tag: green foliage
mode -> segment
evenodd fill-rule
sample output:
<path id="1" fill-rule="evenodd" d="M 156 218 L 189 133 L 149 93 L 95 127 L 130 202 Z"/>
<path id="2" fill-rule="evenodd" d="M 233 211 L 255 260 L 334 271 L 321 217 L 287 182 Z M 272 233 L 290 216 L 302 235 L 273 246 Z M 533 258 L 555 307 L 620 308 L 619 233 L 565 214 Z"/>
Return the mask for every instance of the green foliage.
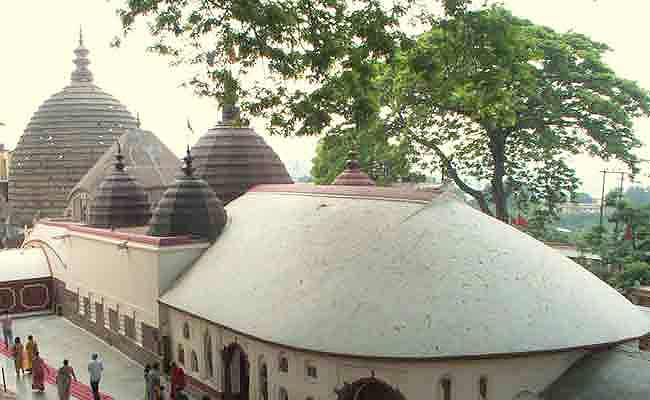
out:
<path id="1" fill-rule="evenodd" d="M 496 6 L 433 21 L 433 29 L 419 37 L 415 46 L 402 50 L 396 63 L 387 68 L 386 84 L 390 87 L 385 98 L 392 110 L 390 126 L 394 134 L 406 136 L 440 159 L 461 188 L 482 203 L 487 203 L 484 194 L 464 182 L 462 176 L 471 176 L 489 184 L 498 218 L 507 219 L 506 180 L 527 188 L 533 198 L 551 209 L 559 202 L 566 200 L 579 184 L 572 169 L 564 161 L 573 154 L 586 153 L 606 159 L 615 158 L 625 162 L 634 173 L 637 160 L 632 151 L 640 145 L 631 127 L 634 117 L 649 114 L 650 95 L 635 83 L 618 77 L 603 61 L 608 46 L 573 32 L 560 33 L 513 16 L 504 8 Z"/>
<path id="2" fill-rule="evenodd" d="M 637 207 L 646 205 L 650 205 L 650 188 L 637 186 L 632 186 L 625 191 L 625 197 L 632 205 Z"/>
<path id="3" fill-rule="evenodd" d="M 608 283 L 615 288 L 622 290 L 633 287 L 637 284 L 646 285 L 650 284 L 650 263 L 639 261 L 631 261 L 626 263 L 623 271 L 613 275 L 608 279 Z"/>
<path id="4" fill-rule="evenodd" d="M 358 160 L 363 170 L 376 180 L 379 185 L 388 184 L 401 179 L 405 179 L 420 182 L 424 180 L 424 175 L 412 172 L 415 161 L 413 148 L 407 142 L 389 143 L 388 138 L 376 129 L 362 132 L 349 131 L 347 136 L 342 135 L 326 136 L 320 139 L 318 143 L 311 173 L 316 184 L 330 184 L 344 169 L 349 151 L 355 150 L 359 151 Z"/>
<path id="5" fill-rule="evenodd" d="M 175 64 L 189 64 L 197 73 L 186 81 L 199 95 L 214 97 L 222 101 L 228 94 L 227 88 L 231 74 L 238 78 L 233 87 L 233 97 L 241 99 L 242 112 L 266 118 L 271 132 L 287 135 L 321 134 L 347 121 L 363 128 L 377 111 L 379 94 L 373 82 L 377 62 L 390 60 L 400 44 L 409 40 L 400 29 L 400 20 L 412 6 L 412 0 L 395 0 L 389 3 L 378 0 L 280 0 L 276 1 L 238 0 L 208 1 L 129 0 L 119 12 L 125 36 L 140 18 L 148 22 L 153 40 L 149 49 L 158 54 L 170 56 Z M 264 78 L 258 82 L 249 77 L 253 71 L 264 72 Z"/>

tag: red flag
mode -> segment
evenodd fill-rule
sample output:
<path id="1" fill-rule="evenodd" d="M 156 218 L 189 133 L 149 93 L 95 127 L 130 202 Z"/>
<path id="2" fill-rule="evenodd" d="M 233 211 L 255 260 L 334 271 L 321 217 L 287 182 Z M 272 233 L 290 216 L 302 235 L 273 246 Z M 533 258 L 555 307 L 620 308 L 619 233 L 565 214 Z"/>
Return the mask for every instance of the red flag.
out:
<path id="1" fill-rule="evenodd" d="M 633 240 L 633 234 L 632 230 L 631 225 L 628 224 L 626 230 L 624 237 L 624 240 Z"/>

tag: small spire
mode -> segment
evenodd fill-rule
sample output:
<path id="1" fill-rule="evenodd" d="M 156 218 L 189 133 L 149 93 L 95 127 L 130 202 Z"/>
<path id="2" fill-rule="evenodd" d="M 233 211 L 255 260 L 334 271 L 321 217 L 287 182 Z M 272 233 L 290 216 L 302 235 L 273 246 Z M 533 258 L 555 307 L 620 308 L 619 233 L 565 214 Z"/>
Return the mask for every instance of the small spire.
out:
<path id="1" fill-rule="evenodd" d="M 73 84 L 81 85 L 89 83 L 93 81 L 93 77 L 92 74 L 88 68 L 90 62 L 88 58 L 89 51 L 84 47 L 83 38 L 83 34 L 82 29 L 80 26 L 79 37 L 79 47 L 74 50 L 76 57 L 73 62 L 76 66 L 75 72 L 74 70 L 71 75 L 71 80 Z"/>
<path id="2" fill-rule="evenodd" d="M 136 127 L 139 128 L 140 128 L 141 124 L 141 121 L 139 116 L 139 112 L 137 112 L 136 117 Z"/>
<path id="3" fill-rule="evenodd" d="M 375 182 L 366 174 L 361 170 L 359 161 L 358 160 L 359 153 L 353 149 L 348 152 L 348 157 L 344 171 L 340 174 L 337 177 L 332 184 L 335 185 L 362 186 L 375 186 Z"/>
<path id="4" fill-rule="evenodd" d="M 191 155 L 190 148 L 188 144 L 187 146 L 186 155 L 187 156 L 183 159 L 185 163 L 182 169 L 185 174 L 188 178 L 192 176 L 195 169 L 192 167 L 192 163 L 193 159 Z"/>
<path id="5" fill-rule="evenodd" d="M 117 141 L 117 152 L 115 157 L 116 161 L 114 165 L 116 170 L 121 171 L 123 171 L 125 167 L 123 160 L 124 158 L 121 152 L 121 145 L 119 139 Z"/>

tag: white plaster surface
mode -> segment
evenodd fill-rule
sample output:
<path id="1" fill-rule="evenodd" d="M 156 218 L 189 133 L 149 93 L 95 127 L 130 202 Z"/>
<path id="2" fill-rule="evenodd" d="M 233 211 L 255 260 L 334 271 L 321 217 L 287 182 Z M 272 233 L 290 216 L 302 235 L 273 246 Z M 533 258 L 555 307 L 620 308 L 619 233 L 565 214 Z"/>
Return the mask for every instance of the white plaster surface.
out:
<path id="1" fill-rule="evenodd" d="M 341 388 L 344 383 L 351 383 L 359 379 L 370 377 L 374 373 L 375 377 L 400 390 L 407 400 L 444 400 L 438 384 L 443 377 L 449 377 L 452 381 L 452 400 L 480 400 L 479 379 L 486 376 L 488 384 L 488 399 L 511 400 L 524 391 L 537 394 L 543 391 L 587 352 L 577 351 L 502 359 L 442 361 L 384 361 L 332 356 L 289 349 L 281 346 L 260 342 L 174 310 L 169 310 L 172 345 L 174 359 L 178 360 L 178 344 L 183 346 L 186 361 L 184 368 L 186 373 L 219 391 L 225 390 L 222 378 L 224 371 L 220 354 L 222 348 L 232 343 L 237 343 L 245 350 L 250 366 L 250 399 L 260 399 L 260 368 L 263 362 L 268 366 L 269 399 L 276 400 L 281 387 L 286 389 L 290 399 L 305 399 L 309 397 L 320 400 L 336 400 L 335 389 Z M 206 335 L 211 335 L 214 376 L 206 374 L 206 350 L 204 344 Z M 279 371 L 279 355 L 287 356 L 290 370 L 286 373 Z M 199 371 L 192 371 L 189 361 L 192 350 L 198 355 Z M 306 370 L 307 363 L 317 368 L 317 379 L 308 377 Z M 190 326 L 190 340 L 183 338 L 183 325 L 186 321 Z"/>
<path id="2" fill-rule="evenodd" d="M 22 280 L 49 277 L 51 276 L 46 257 L 40 249 L 14 249 L 8 250 L 0 251 L 0 282 Z"/>
<path id="3" fill-rule="evenodd" d="M 234 330 L 278 344 L 330 353 L 366 356 L 430 358 L 556 350 L 617 341 L 649 333 L 637 307 L 585 269 L 540 242 L 444 194 L 428 204 L 306 195 L 250 192 L 226 206 L 230 221 L 220 237 L 162 298 L 163 302 Z"/>

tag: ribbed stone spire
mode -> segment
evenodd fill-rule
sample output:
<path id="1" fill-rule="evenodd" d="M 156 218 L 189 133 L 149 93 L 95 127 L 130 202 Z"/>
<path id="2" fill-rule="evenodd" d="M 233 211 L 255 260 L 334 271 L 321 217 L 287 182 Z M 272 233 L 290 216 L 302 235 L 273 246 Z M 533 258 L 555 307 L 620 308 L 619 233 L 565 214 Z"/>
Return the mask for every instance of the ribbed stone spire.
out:
<path id="1" fill-rule="evenodd" d="M 79 47 L 74 50 L 76 57 L 74 61 L 73 61 L 76 66 L 76 70 L 72 72 L 71 77 L 72 84 L 83 84 L 92 82 L 93 78 L 92 74 L 88 68 L 90 62 L 88 58 L 89 50 L 85 48 L 83 41 L 83 36 L 82 29 L 80 26 L 79 37 Z"/>
<path id="2" fill-rule="evenodd" d="M 193 175 L 194 169 L 192 165 L 193 159 L 188 145 L 186 158 L 184 158 L 183 175 L 178 176 L 174 184 L 166 190 L 153 213 L 148 234 L 152 236 L 165 237 L 173 236 L 190 235 L 195 238 L 204 239 L 214 242 L 225 226 L 227 221 L 227 215 L 223 204 L 210 187 L 207 182 Z"/>
<path id="3" fill-rule="evenodd" d="M 358 158 L 359 155 L 357 151 L 351 150 L 348 154 L 348 158 L 345 169 L 341 174 L 339 174 L 332 184 L 335 185 L 358 186 L 376 186 L 375 182 L 365 173 L 361 170 Z"/>

